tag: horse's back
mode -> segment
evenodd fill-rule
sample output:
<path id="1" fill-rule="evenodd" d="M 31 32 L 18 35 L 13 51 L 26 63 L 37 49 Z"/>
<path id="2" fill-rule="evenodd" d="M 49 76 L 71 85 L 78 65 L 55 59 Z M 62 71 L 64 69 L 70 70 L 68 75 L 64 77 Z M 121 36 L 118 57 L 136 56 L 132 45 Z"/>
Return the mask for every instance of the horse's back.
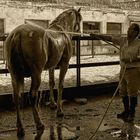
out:
<path id="1" fill-rule="evenodd" d="M 30 43 L 33 38 L 33 35 L 36 34 L 37 34 L 38 37 L 43 38 L 44 32 L 45 34 L 45 29 L 41 28 L 41 27 L 30 24 L 23 24 L 17 27 L 12 31 L 10 33 L 6 39 L 5 44 L 6 42 L 6 46 L 7 50 L 9 46 L 8 44 L 12 42 L 12 40 L 14 40 L 18 41 L 14 38 L 16 38 L 16 36 L 20 35 L 20 39 L 21 38 L 23 43 L 27 43 L 31 44 Z M 24 38 L 24 42 L 23 40 Z"/>

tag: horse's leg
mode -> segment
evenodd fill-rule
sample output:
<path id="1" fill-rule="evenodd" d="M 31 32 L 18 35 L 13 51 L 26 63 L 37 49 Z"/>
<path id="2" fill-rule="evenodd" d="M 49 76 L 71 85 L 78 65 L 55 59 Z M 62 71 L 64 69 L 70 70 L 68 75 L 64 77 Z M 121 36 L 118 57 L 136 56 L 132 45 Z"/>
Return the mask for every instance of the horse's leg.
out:
<path id="1" fill-rule="evenodd" d="M 54 68 L 50 68 L 52 69 L 49 69 L 49 80 L 50 94 L 50 107 L 51 109 L 55 109 L 57 106 L 55 102 L 53 90 L 55 85 L 54 74 Z"/>
<path id="2" fill-rule="evenodd" d="M 62 96 L 64 81 L 65 75 L 67 71 L 68 67 L 68 63 L 62 63 L 60 67 L 59 81 L 58 90 L 57 105 L 57 116 L 61 116 L 60 117 L 64 115 L 62 109 Z"/>
<path id="3" fill-rule="evenodd" d="M 16 108 L 17 114 L 17 136 L 19 137 L 23 137 L 25 134 L 23 126 L 21 121 L 20 108 L 20 95 L 19 97 L 21 87 L 23 86 L 24 78 L 16 79 L 18 78 L 12 78 L 12 83 L 14 95 L 14 100 Z"/>
<path id="4" fill-rule="evenodd" d="M 30 100 L 32 107 L 32 108 L 34 119 L 36 126 L 37 130 L 37 134 L 39 134 L 43 132 L 44 130 L 44 126 L 40 119 L 38 111 L 38 102 L 37 104 L 38 100 L 38 91 L 41 81 L 41 73 L 39 72 L 35 72 L 31 77 L 31 83 L 30 96 Z"/>

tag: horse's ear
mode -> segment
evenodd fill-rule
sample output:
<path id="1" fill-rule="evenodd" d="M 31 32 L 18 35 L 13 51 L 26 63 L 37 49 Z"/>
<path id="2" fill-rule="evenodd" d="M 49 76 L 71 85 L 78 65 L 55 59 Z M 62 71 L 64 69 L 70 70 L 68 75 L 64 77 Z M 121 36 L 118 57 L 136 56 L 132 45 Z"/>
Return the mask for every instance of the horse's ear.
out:
<path id="1" fill-rule="evenodd" d="M 77 11 L 80 13 L 81 9 L 81 6 Z"/>

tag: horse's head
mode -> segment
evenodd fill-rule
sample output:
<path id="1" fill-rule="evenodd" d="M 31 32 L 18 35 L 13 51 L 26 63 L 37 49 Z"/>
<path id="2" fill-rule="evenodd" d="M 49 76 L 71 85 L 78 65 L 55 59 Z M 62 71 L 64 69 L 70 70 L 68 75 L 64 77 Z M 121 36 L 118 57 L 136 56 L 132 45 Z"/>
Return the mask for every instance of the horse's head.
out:
<path id="1" fill-rule="evenodd" d="M 61 13 L 50 25 L 51 28 L 55 26 L 55 25 L 59 26 L 58 25 L 62 27 L 64 30 L 68 31 L 79 32 L 81 28 L 81 23 L 82 17 L 80 13 L 81 8 L 80 8 L 77 10 L 73 8 L 72 8 L 70 9 L 69 9 Z"/>
<path id="2" fill-rule="evenodd" d="M 72 26 L 72 31 L 74 31 L 79 32 L 81 28 L 81 23 L 82 17 L 80 13 L 81 8 L 77 9 L 79 10 L 73 9 L 71 11 L 69 17 L 71 21 L 71 25 L 69 26 Z"/>

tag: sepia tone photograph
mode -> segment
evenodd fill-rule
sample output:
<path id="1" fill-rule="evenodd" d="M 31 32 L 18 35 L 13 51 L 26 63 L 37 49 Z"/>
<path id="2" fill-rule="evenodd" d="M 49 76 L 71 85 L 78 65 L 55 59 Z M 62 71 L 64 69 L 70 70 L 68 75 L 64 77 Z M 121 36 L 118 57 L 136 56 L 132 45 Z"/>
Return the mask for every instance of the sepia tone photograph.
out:
<path id="1" fill-rule="evenodd" d="M 140 55 L 140 0 L 0 0 L 0 140 L 140 140 Z"/>

